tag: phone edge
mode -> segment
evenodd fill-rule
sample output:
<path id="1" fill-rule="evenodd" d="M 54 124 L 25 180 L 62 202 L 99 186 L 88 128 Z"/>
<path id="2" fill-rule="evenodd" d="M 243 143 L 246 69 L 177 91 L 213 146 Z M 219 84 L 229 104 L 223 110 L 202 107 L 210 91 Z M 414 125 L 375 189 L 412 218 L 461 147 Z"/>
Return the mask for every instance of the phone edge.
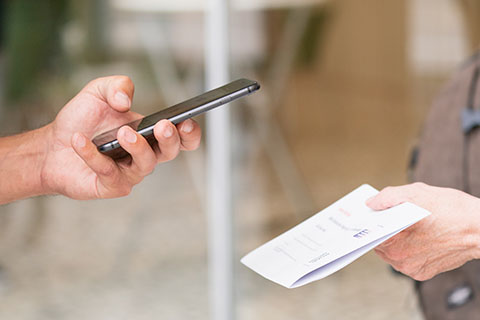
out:
<path id="1" fill-rule="evenodd" d="M 251 80 L 242 78 L 225 85 L 228 85 L 236 81 L 246 80 L 253 83 L 244 88 L 229 94 L 229 95 L 219 98 L 206 104 L 201 105 L 194 109 L 189 110 L 173 117 L 166 119 L 176 124 L 211 110 L 227 104 L 235 100 L 249 95 L 257 91 L 261 88 L 260 84 L 256 81 Z M 117 149 L 121 148 L 117 138 L 111 141 L 96 147 L 101 153 L 106 154 Z M 147 139 L 149 137 L 153 135 L 153 131 L 155 124 L 152 125 L 137 132 Z M 194 114 L 191 114 L 194 112 L 192 111 L 201 109 Z M 221 88 L 221 87 L 215 89 L 209 90 L 212 91 Z M 208 93 L 208 91 L 202 94 Z"/>

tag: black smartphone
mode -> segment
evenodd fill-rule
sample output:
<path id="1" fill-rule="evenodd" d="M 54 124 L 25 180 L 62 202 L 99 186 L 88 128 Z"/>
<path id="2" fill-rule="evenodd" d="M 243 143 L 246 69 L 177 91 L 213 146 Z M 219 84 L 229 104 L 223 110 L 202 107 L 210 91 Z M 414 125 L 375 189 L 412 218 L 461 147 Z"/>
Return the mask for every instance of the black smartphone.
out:
<path id="1" fill-rule="evenodd" d="M 125 124 L 129 126 L 145 137 L 149 144 L 153 146 L 156 142 L 153 131 L 155 124 L 163 119 L 167 119 L 175 125 L 187 119 L 230 102 L 238 98 L 245 96 L 258 90 L 261 86 L 255 81 L 244 79 L 239 79 L 216 89 L 207 92 L 203 94 L 135 121 Z M 119 127 L 96 136 L 92 141 L 100 152 L 115 159 L 120 159 L 129 155 L 120 145 L 117 139 L 117 134 Z"/>

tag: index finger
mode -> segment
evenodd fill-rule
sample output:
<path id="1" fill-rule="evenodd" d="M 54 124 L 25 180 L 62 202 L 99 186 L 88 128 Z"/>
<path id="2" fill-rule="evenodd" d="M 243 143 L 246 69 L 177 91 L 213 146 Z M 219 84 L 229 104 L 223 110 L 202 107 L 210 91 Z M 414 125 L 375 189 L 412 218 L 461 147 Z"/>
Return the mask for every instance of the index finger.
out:
<path id="1" fill-rule="evenodd" d="M 181 149 L 184 150 L 189 150 L 189 151 L 197 149 L 200 144 L 201 138 L 201 130 L 199 125 L 193 119 L 188 119 L 176 125 L 180 137 Z"/>

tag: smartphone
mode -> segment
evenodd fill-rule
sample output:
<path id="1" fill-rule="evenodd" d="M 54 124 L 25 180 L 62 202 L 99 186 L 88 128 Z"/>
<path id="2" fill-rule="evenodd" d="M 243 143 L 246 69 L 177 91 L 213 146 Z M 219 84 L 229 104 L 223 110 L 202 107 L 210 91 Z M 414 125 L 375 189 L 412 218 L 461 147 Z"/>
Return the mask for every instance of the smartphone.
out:
<path id="1" fill-rule="evenodd" d="M 241 97 L 248 95 L 260 89 L 260 85 L 255 81 L 244 79 L 239 79 L 216 89 L 207 92 L 203 94 L 135 121 L 125 124 L 129 126 L 145 137 L 149 144 L 152 146 L 157 142 L 154 136 L 153 130 L 156 123 L 163 119 L 167 119 L 175 125 L 185 120 L 230 102 Z M 114 129 L 101 134 L 95 137 L 92 141 L 97 147 L 100 152 L 114 159 L 120 159 L 129 155 L 120 145 L 117 139 L 117 133 L 120 127 Z"/>

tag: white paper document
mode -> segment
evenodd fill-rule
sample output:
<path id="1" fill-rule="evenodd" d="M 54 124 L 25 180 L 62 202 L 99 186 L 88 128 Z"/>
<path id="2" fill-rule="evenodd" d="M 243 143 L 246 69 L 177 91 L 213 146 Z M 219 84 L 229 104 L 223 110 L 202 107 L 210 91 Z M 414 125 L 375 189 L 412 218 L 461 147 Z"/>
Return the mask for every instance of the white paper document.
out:
<path id="1" fill-rule="evenodd" d="M 368 185 L 363 185 L 325 209 L 303 222 L 251 252 L 241 259 L 242 263 L 264 277 L 288 288 L 295 288 L 326 277 L 341 269 L 381 243 L 429 215 L 428 211 L 410 203 L 404 203 L 383 211 L 374 211 L 367 207 L 365 203 L 369 198 L 377 194 L 377 190 Z"/>

